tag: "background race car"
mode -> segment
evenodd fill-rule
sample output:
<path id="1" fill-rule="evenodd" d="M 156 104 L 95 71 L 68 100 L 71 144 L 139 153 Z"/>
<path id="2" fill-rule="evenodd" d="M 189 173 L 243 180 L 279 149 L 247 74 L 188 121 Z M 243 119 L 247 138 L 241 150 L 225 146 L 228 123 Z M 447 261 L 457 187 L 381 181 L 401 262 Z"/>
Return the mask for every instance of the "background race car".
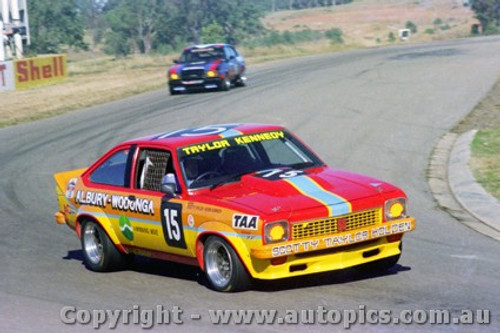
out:
<path id="1" fill-rule="evenodd" d="M 81 241 L 85 263 L 93 271 L 106 271 L 124 267 L 134 254 L 195 265 L 204 271 L 211 286 L 218 291 L 234 291 L 249 288 L 252 278 L 270 280 L 329 271 L 362 265 L 377 270 L 384 270 L 395 265 L 401 255 L 403 234 L 415 228 L 415 220 L 407 214 L 405 193 L 393 185 L 368 177 L 330 168 L 294 135 L 281 126 L 254 124 L 225 124 L 163 133 L 119 144 L 88 168 L 55 174 L 59 199 L 59 210 L 56 214 L 56 221 L 75 230 Z"/>
<path id="2" fill-rule="evenodd" d="M 170 68 L 168 72 L 168 82 L 170 93 L 175 94 L 190 90 L 220 90 L 227 91 L 233 86 L 243 86 L 246 84 L 245 69 L 245 63 L 244 59 L 233 46 L 226 44 L 208 44 L 204 45 L 195 45 L 185 48 L 180 58 L 174 61 L 175 65 Z"/>

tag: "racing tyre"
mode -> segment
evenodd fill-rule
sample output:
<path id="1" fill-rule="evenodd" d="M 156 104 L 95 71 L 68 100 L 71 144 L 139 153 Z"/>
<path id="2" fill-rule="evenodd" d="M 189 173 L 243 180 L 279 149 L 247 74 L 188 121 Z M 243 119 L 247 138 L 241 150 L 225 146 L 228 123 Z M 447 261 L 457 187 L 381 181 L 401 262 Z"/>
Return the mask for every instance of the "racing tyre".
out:
<path id="1" fill-rule="evenodd" d="M 100 272 L 105 272 L 117 270 L 124 268 L 129 263 L 132 257 L 119 252 L 113 243 L 99 224 L 93 221 L 83 221 L 81 228 L 81 243 L 83 252 L 84 260 L 86 267 L 93 271 Z"/>
<path id="2" fill-rule="evenodd" d="M 226 76 L 220 84 L 220 90 L 223 91 L 229 91 L 231 87 L 231 83 L 230 79 Z"/>
<path id="3" fill-rule="evenodd" d="M 238 76 L 238 77 L 235 83 L 235 86 L 240 87 L 242 87 L 246 86 L 246 79 L 247 81 L 246 77 L 242 76 Z"/>
<path id="4" fill-rule="evenodd" d="M 172 88 L 169 88 L 170 94 L 171 95 L 177 95 L 180 93 Z"/>
<path id="5" fill-rule="evenodd" d="M 222 238 L 215 236 L 211 236 L 205 241 L 203 254 L 204 264 L 206 275 L 209 282 L 213 289 L 223 292 L 230 292 L 241 291 L 249 288 L 251 283 L 249 275 L 233 248 Z"/>

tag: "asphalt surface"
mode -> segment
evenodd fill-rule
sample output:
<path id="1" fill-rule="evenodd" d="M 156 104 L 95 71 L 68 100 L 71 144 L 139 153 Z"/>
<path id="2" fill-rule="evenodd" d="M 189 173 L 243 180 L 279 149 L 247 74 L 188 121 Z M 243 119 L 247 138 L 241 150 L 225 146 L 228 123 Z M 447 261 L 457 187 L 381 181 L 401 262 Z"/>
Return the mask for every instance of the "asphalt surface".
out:
<path id="1" fill-rule="evenodd" d="M 429 189 L 426 177 L 429 156 L 438 139 L 468 113 L 493 85 L 500 70 L 500 38 L 496 37 L 420 45 L 367 50 L 294 59 L 249 68 L 248 86 L 225 93 L 203 93 L 171 97 L 163 90 L 37 122 L 0 130 L 0 332 L 94 331 L 90 325 L 66 325 L 61 322 L 60 313 L 65 306 L 74 306 L 76 310 L 154 308 L 161 304 L 166 310 L 176 306 L 182 310 L 183 324 L 155 325 L 155 329 L 162 331 L 235 331 L 234 326 L 210 324 L 209 309 L 274 309 L 278 310 L 353 309 L 361 316 L 364 310 L 391 310 L 396 317 L 400 311 L 446 309 L 457 317 L 463 309 L 486 309 L 491 311 L 491 325 L 379 325 L 357 324 L 350 331 L 377 332 L 454 332 L 497 331 L 500 320 L 500 243 L 465 226 L 437 207 Z M 68 227 L 56 225 L 52 217 L 57 208 L 54 182 L 52 176 L 56 172 L 86 166 L 118 142 L 143 135 L 193 126 L 233 122 L 258 122 L 283 124 L 300 136 L 330 165 L 370 175 L 394 183 L 405 190 L 410 200 L 410 213 L 417 218 L 417 230 L 405 236 L 403 255 L 397 267 L 384 275 L 361 275 L 349 270 L 336 273 L 257 285 L 254 290 L 235 294 L 221 294 L 207 289 L 197 269 L 177 264 L 140 260 L 132 270 L 105 274 L 92 273 L 83 266 L 79 241 Z M 293 324 L 285 325 L 240 325 L 237 331 L 299 331 L 305 329 Z M 317 331 L 339 332 L 343 330 L 343 325 L 326 325 L 306 326 Z M 120 331 L 140 331 L 141 325 L 119 325 Z M 81 319 L 85 320 L 85 313 L 80 311 Z"/>

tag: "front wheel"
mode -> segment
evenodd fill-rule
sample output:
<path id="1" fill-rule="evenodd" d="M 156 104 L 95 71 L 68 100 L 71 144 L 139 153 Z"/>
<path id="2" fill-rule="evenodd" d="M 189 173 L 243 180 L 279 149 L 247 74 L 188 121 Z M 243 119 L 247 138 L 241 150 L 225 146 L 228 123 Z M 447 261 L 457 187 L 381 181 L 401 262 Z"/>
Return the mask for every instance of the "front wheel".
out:
<path id="1" fill-rule="evenodd" d="M 218 291 L 228 292 L 241 291 L 250 287 L 250 277 L 233 248 L 222 238 L 215 236 L 211 236 L 205 241 L 203 256 L 206 275 L 211 286 Z"/>
<path id="2" fill-rule="evenodd" d="M 118 250 L 99 224 L 93 221 L 85 221 L 82 223 L 81 242 L 85 264 L 91 271 L 104 272 L 117 270 L 126 266 L 128 259 L 126 255 L 118 251 Z"/>
<path id="3" fill-rule="evenodd" d="M 226 76 L 220 83 L 220 90 L 223 91 L 229 91 L 231 87 L 231 82 L 229 78 L 229 77 Z"/>

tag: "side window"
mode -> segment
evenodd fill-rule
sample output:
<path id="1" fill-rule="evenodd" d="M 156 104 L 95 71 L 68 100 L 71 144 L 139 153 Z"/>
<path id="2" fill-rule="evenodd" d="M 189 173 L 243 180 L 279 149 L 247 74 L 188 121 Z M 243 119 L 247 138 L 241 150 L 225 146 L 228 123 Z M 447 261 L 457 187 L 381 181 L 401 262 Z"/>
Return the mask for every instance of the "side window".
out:
<path id="1" fill-rule="evenodd" d="M 125 149 L 117 152 L 110 157 L 106 160 L 98 167 L 94 170 L 90 176 L 90 181 L 94 183 L 102 184 L 106 185 L 125 186 L 125 182 L 127 162 L 129 153 L 129 149 Z"/>
<path id="2" fill-rule="evenodd" d="M 135 188 L 156 191 L 160 191 L 161 183 L 164 176 L 168 173 L 174 173 L 173 165 L 170 151 L 155 149 L 141 149 L 135 175 Z"/>
<path id="3" fill-rule="evenodd" d="M 232 55 L 234 57 L 236 56 L 233 50 L 231 49 L 233 48 L 227 47 L 225 48 L 226 54 L 226 58 L 229 59 L 230 59 Z"/>

